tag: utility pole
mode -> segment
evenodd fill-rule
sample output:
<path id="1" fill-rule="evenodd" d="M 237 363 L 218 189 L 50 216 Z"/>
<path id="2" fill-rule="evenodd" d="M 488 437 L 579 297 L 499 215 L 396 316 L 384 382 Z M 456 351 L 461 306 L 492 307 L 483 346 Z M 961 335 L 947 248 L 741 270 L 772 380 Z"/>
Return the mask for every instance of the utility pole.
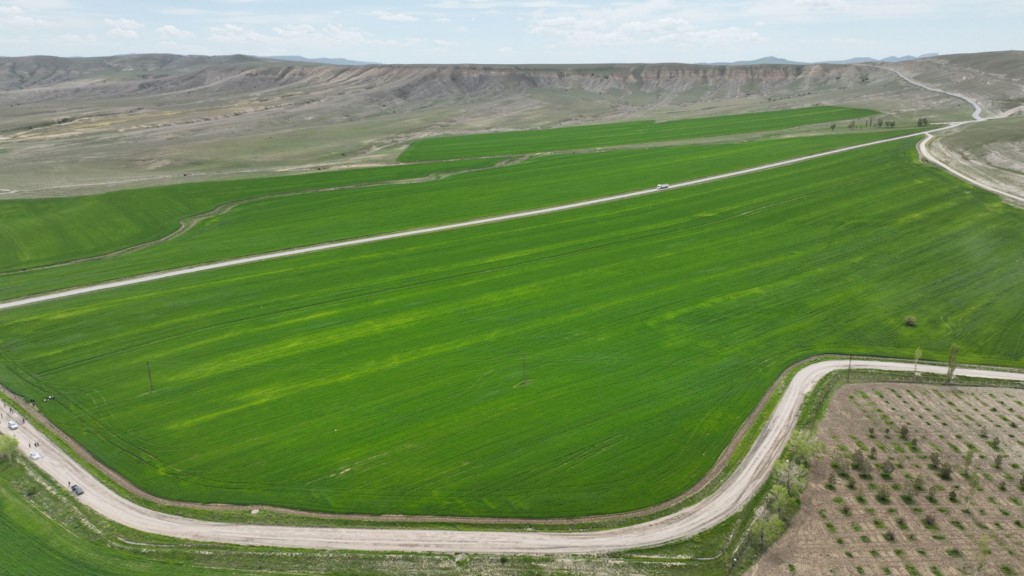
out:
<path id="1" fill-rule="evenodd" d="M 522 359 L 521 380 L 520 385 L 525 385 L 527 381 L 526 362 L 526 355 L 524 354 L 522 355 Z"/>
<path id="2" fill-rule="evenodd" d="M 852 353 L 849 357 L 849 361 L 847 375 L 847 383 L 849 383 L 851 378 L 852 366 Z"/>
<path id="3" fill-rule="evenodd" d="M 149 361 L 147 361 L 147 368 L 149 384 L 149 390 L 151 394 L 153 391 L 153 384 L 151 366 Z"/>

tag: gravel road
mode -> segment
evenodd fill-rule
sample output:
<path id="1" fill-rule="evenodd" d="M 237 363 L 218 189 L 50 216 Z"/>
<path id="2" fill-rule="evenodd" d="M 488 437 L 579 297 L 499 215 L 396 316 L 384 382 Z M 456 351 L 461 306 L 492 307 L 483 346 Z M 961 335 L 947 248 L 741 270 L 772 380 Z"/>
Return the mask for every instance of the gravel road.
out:
<path id="1" fill-rule="evenodd" d="M 8 309 L 95 292 L 161 280 L 196 273 L 360 245 L 443 232 L 452 230 L 527 218 L 620 201 L 647 195 L 669 192 L 673 190 L 755 173 L 903 139 L 920 137 L 915 133 L 847 147 L 678 183 L 662 188 L 657 187 L 554 206 L 435 226 L 413 229 L 254 255 L 158 272 L 86 286 L 41 294 L 0 303 L 0 310 Z"/>
<path id="2" fill-rule="evenodd" d="M 716 492 L 694 505 L 654 520 L 622 528 L 587 532 L 523 532 L 430 530 L 424 529 L 294 527 L 230 524 L 189 519 L 151 510 L 128 501 L 108 488 L 26 421 L 16 432 L 4 428 L 3 433 L 15 436 L 23 453 L 38 451 L 43 455 L 35 464 L 62 485 L 78 484 L 86 490 L 80 502 L 111 520 L 141 531 L 185 539 L 243 545 L 270 546 L 287 548 L 487 553 L 601 553 L 656 546 L 706 531 L 740 510 L 769 477 L 774 463 L 779 457 L 794 426 L 804 397 L 822 377 L 831 372 L 851 368 L 903 372 L 913 371 L 911 363 L 867 360 L 830 360 L 809 365 L 796 373 L 754 445 L 735 471 Z M 1024 373 L 993 369 L 959 369 L 957 375 L 1024 382 Z M 919 365 L 919 372 L 945 374 L 945 366 Z"/>
<path id="3" fill-rule="evenodd" d="M 936 133 L 969 124 L 1008 117 L 1024 110 L 1024 106 L 1014 108 L 997 115 L 986 118 L 983 114 L 983 109 L 977 101 L 970 97 L 962 94 L 937 88 L 924 84 L 909 77 L 897 70 L 889 68 L 882 68 L 896 74 L 909 83 L 926 90 L 947 95 L 964 100 L 973 107 L 972 116 L 973 120 L 951 123 L 936 129 L 928 131 L 925 136 L 917 145 L 917 149 L 921 158 L 945 170 L 956 177 L 975 186 L 1016 202 L 1021 202 L 1021 197 L 1019 191 L 1013 191 L 1001 190 L 987 183 L 980 181 L 965 174 L 939 158 L 930 151 L 928 146 L 935 137 Z"/>

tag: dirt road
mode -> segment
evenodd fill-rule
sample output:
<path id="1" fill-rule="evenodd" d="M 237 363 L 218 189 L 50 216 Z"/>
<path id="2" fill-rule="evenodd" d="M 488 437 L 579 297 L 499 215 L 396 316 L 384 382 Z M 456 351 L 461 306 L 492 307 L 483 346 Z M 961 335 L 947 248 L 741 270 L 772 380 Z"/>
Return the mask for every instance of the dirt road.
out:
<path id="1" fill-rule="evenodd" d="M 86 286 L 27 297 L 0 303 L 0 310 L 25 306 L 37 303 L 191 274 L 335 249 L 396 239 L 418 236 L 507 221 L 522 219 L 619 201 L 727 179 L 773 169 L 903 139 L 919 137 L 919 132 L 809 155 L 754 167 L 673 184 L 663 188 L 657 187 L 570 203 L 459 222 L 314 245 L 180 268 Z"/>
<path id="2" fill-rule="evenodd" d="M 937 132 L 953 129 L 966 125 L 989 120 L 1005 118 L 1020 112 L 1024 107 L 1017 107 L 994 116 L 984 117 L 981 105 L 974 99 L 962 94 L 933 87 L 914 80 L 898 70 L 887 68 L 882 68 L 896 74 L 909 83 L 926 90 L 947 95 L 964 100 L 973 107 L 972 116 L 973 120 L 951 123 L 940 128 L 928 131 L 923 139 L 918 143 L 917 148 L 919 154 L 922 159 L 942 168 L 954 176 L 975 186 L 1019 203 L 1021 199 L 1019 192 L 1015 193 L 997 188 L 992 185 L 970 177 L 939 158 L 930 151 L 928 146 L 934 139 Z"/>
<path id="3" fill-rule="evenodd" d="M 35 463 L 62 485 L 78 484 L 86 490 L 80 501 L 113 521 L 141 531 L 199 541 L 292 548 L 489 553 L 602 553 L 655 546 L 694 535 L 713 527 L 741 509 L 768 478 L 794 426 L 804 397 L 822 377 L 831 372 L 850 368 L 908 372 L 914 369 L 911 363 L 863 360 L 835 360 L 815 363 L 800 370 L 794 377 L 752 448 L 734 472 L 718 490 L 699 503 L 658 519 L 622 528 L 589 532 L 560 533 L 432 530 L 420 529 L 292 527 L 230 524 L 189 519 L 147 509 L 122 498 L 95 478 L 28 422 L 15 431 L 3 429 L 4 433 L 16 437 L 23 452 L 39 451 L 43 457 Z M 959 369 L 957 375 L 1024 382 L 1024 373 L 992 369 Z M 919 372 L 945 374 L 945 366 L 920 365 Z M 8 413 L 5 418 L 19 418 Z"/>

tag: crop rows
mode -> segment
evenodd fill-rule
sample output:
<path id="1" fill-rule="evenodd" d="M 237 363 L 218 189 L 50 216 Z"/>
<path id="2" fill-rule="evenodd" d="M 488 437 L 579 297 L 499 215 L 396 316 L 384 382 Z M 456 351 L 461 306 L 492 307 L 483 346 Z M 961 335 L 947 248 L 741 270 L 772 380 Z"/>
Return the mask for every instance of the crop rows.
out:
<path id="1" fill-rule="evenodd" d="M 152 493 L 189 500 L 273 504 L 330 511 L 561 516 L 636 509 L 678 494 L 706 472 L 774 377 L 789 363 L 813 353 L 834 351 L 907 356 L 919 345 L 934 359 L 956 338 L 965 361 L 1019 365 L 1024 354 L 1015 295 L 1024 275 L 1017 248 L 1024 239 L 1020 213 L 912 160 L 913 143 L 889 144 L 779 170 L 624 203 L 196 275 L 7 312 L 2 344 L 9 359 L 0 378 L 28 397 L 56 396 L 41 409 L 102 459 Z M 146 362 L 153 366 L 154 391 L 148 389 Z M 915 329 L 901 322 L 910 313 L 919 320 Z"/>
<path id="2" fill-rule="evenodd" d="M 173 231 L 187 204 L 194 210 L 200 200 L 206 209 L 225 199 L 277 195 L 237 206 L 228 212 L 202 221 L 180 237 L 114 258 L 1 276 L 0 300 L 23 295 L 214 260 L 429 225 L 434 225 L 575 201 L 652 186 L 657 182 L 686 180 L 893 136 L 891 131 L 858 134 L 796 138 L 740 144 L 662 148 L 534 158 L 514 165 L 449 176 L 443 180 L 299 194 L 285 186 L 327 184 L 313 177 L 265 179 L 242 184 L 210 183 L 183 189 L 167 188 L 113 193 L 108 195 L 47 201 L 29 200 L 0 204 L 12 235 L 17 235 L 8 264 L 19 268 L 46 260 L 21 254 L 49 255 L 56 245 L 75 244 L 75 251 L 65 250 L 65 259 L 80 254 L 96 254 L 132 244 L 128 232 L 106 236 L 120 229 L 120 219 L 139 220 L 124 231 L 145 224 L 147 229 Z M 475 160 L 416 166 L 416 173 L 404 167 L 354 171 L 344 182 L 373 183 L 372 178 L 389 179 L 443 169 L 454 171 L 493 161 Z M 71 205 L 57 212 L 75 216 L 70 222 L 48 213 L 50 205 L 62 206 Z M 329 181 L 340 186 L 341 175 Z"/>
<path id="3" fill-rule="evenodd" d="M 875 114 L 869 110 L 822 106 L 789 110 L 659 122 L 640 121 L 569 127 L 544 130 L 517 131 L 458 136 L 442 136 L 423 139 L 412 143 L 400 158 L 403 162 L 489 156 L 503 156 L 530 153 L 572 150 L 754 133 L 859 118 Z"/>

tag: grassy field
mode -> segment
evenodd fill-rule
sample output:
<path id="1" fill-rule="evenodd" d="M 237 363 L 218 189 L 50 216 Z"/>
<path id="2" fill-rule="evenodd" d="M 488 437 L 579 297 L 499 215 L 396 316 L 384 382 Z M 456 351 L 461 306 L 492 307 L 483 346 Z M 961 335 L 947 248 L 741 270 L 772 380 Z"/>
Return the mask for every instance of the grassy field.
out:
<path id="1" fill-rule="evenodd" d="M 1024 355 L 1017 290 L 1024 277 L 1018 249 L 1024 239 L 1023 214 L 914 160 L 912 140 L 685 191 L 532 219 L 198 275 L 5 312 L 3 380 L 24 396 L 56 395 L 42 410 L 106 462 L 152 493 L 189 500 L 273 504 L 322 510 L 547 517 L 628 510 L 658 502 L 684 490 L 706 471 L 772 380 L 790 363 L 809 354 L 830 351 L 909 356 L 921 345 L 929 358 L 942 359 L 951 341 L 961 344 L 961 361 L 1021 365 Z M 152 362 L 155 390 L 149 393 L 145 363 Z M 917 328 L 903 326 L 905 315 L 917 316 Z"/>
<path id="2" fill-rule="evenodd" d="M 604 147 L 750 133 L 861 118 L 878 113 L 870 110 L 822 106 L 779 111 L 660 122 L 639 121 L 559 128 L 540 131 L 517 131 L 461 136 L 443 136 L 418 140 L 412 143 L 400 157 L 400 161 L 419 161 L 488 156 L 503 156 L 519 154 Z"/>
<path id="3" fill-rule="evenodd" d="M 27 464 L 2 462 L 0 466 L 0 572 L 6 576 L 118 576 L 126 574 L 142 576 L 180 575 L 184 576 L 317 574 L 362 576 L 403 574 L 429 576 L 449 574 L 460 568 L 474 574 L 516 575 L 565 574 L 567 561 L 548 557 L 464 556 L 458 559 L 448 554 L 399 554 L 259 548 L 176 540 L 138 532 L 110 522 L 76 503 L 65 490 L 57 490 L 52 482 L 38 477 Z M 631 575 L 665 573 L 658 570 L 595 558 L 569 562 L 576 572 Z"/>
<path id="4" fill-rule="evenodd" d="M 360 169 L 270 178 L 250 179 L 216 183 L 198 183 L 114 192 L 101 195 L 46 199 L 20 200 L 0 202 L 0 245 L 0 272 L 27 268 L 96 255 L 159 238 L 174 231 L 180 219 L 210 210 L 221 204 L 266 196 L 395 180 L 426 177 L 430 175 L 482 168 L 494 165 L 494 160 L 466 160 L 460 161 Z"/>
<path id="5" fill-rule="evenodd" d="M 271 197 L 241 205 L 224 214 L 206 219 L 184 234 L 169 241 L 111 259 L 76 263 L 72 266 L 5 274 L 0 285 L 0 299 L 175 267 L 298 246 L 495 215 L 650 187 L 659 182 L 682 181 L 898 135 L 900 131 L 845 132 L 835 135 L 728 144 L 683 146 L 537 157 L 513 165 L 450 176 L 441 180 Z M 75 243 L 74 255 L 123 248 L 136 239 L 125 232 L 92 240 L 82 237 L 108 229 L 91 224 L 99 218 L 112 222 L 141 212 L 162 224 L 152 226 L 169 232 L 184 213 L 179 198 L 201 197 L 208 207 L 221 198 L 288 193 L 288 186 L 311 186 L 325 178 L 302 177 L 247 181 L 232 184 L 227 191 L 221 191 L 218 184 L 190 187 L 183 192 L 170 188 L 137 191 L 141 200 L 134 199 L 132 192 L 44 201 L 31 200 L 11 202 L 6 214 L 10 234 L 18 239 L 11 253 L 37 254 L 36 263 L 50 257 L 61 246 Z M 392 179 L 403 173 L 402 167 L 354 171 L 347 180 Z M 476 160 L 414 166 L 421 174 L 444 167 L 465 169 L 486 161 Z M 42 219 L 49 205 L 62 206 L 65 201 L 69 207 Z M 201 196 L 203 190 L 216 191 L 219 197 Z M 9 262 L 8 266 L 24 266 L 26 261 Z M 175 209 L 160 210 L 168 202 Z M 147 203 L 153 197 L 166 201 Z M 75 218 L 65 222 L 60 214 Z M 329 181 L 341 181 L 341 173 Z"/>
<path id="6" fill-rule="evenodd" d="M 115 528 L 112 532 L 122 532 L 127 542 L 103 535 L 110 527 L 105 521 L 89 515 L 74 507 L 63 493 L 56 493 L 51 486 L 41 484 L 26 472 L 22 465 L 3 461 L 0 465 L 0 572 L 6 575 L 43 576 L 73 574 L 87 576 L 122 574 L 157 575 L 184 574 L 240 574 L 243 570 L 218 570 L 203 561 L 201 551 L 171 545 L 172 541 Z"/>

